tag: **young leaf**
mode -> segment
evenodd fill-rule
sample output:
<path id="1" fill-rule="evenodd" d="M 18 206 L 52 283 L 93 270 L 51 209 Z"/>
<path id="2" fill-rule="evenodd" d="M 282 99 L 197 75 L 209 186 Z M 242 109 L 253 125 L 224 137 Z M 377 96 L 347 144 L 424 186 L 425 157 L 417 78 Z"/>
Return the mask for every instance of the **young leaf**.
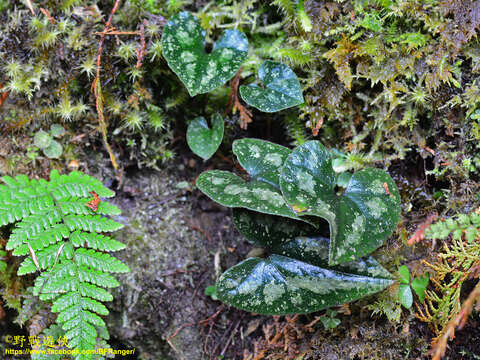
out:
<path id="1" fill-rule="evenodd" d="M 63 149 L 62 145 L 55 140 L 52 140 L 49 146 L 44 148 L 43 149 L 44 154 L 49 158 L 54 159 L 56 159 L 60 157 L 63 151 Z"/>
<path id="2" fill-rule="evenodd" d="M 162 41 L 162 52 L 169 66 L 186 86 L 191 96 L 212 91 L 222 85 L 234 76 L 247 56 L 248 52 L 248 40 L 243 33 L 235 29 L 227 30 L 223 35 L 214 45 L 211 53 L 207 54 L 205 50 L 205 32 L 201 27 L 198 19 L 188 12 L 184 11 L 170 18 L 163 30 Z"/>
<path id="3" fill-rule="evenodd" d="M 356 259 L 370 253 L 380 246 L 396 227 L 400 216 L 400 197 L 394 182 L 387 173 L 382 170 L 373 168 L 365 169 L 353 174 L 343 195 L 337 195 L 335 191 L 336 181 L 336 176 L 332 166 L 331 156 L 325 147 L 318 141 L 309 141 L 294 149 L 285 162 L 281 172 L 280 183 L 283 196 L 293 209 L 300 209 L 299 215 L 310 215 L 322 217 L 329 222 L 331 243 L 329 257 L 329 264 L 334 265 Z"/>
<path id="4" fill-rule="evenodd" d="M 264 112 L 276 112 L 288 108 L 302 104 L 304 101 L 300 84 L 296 75 L 287 65 L 267 60 L 260 66 L 258 74 L 260 79 L 266 87 L 262 88 L 254 84 L 248 86 L 240 85 L 240 94 L 243 100 L 248 104 Z"/>
<path id="5" fill-rule="evenodd" d="M 410 282 L 410 273 L 408 267 L 404 265 L 403 265 L 398 269 L 398 273 L 400 278 L 400 282 L 404 284 L 409 284 Z"/>
<path id="6" fill-rule="evenodd" d="M 226 271 L 218 280 L 216 286 L 218 298 L 231 305 L 241 309 L 261 314 L 280 315 L 296 313 L 307 313 L 316 311 L 355 300 L 379 291 L 392 284 L 391 280 L 347 274 L 321 268 L 300 261 L 277 255 L 272 255 L 268 259 L 252 258 L 247 259 Z"/>
<path id="7" fill-rule="evenodd" d="M 429 279 L 429 275 L 427 272 L 423 277 L 415 278 L 413 280 L 411 284 L 411 287 L 417 295 L 421 303 L 423 303 L 425 298 L 425 292 L 428 285 Z"/>
<path id="8" fill-rule="evenodd" d="M 409 285 L 407 284 L 400 284 L 398 290 L 398 298 L 400 302 L 404 307 L 408 309 L 412 306 L 413 302 L 413 296 Z"/>
<path id="9" fill-rule="evenodd" d="M 222 141 L 224 132 L 224 122 L 222 118 L 219 114 L 215 114 L 212 118 L 212 128 L 210 129 L 207 122 L 204 117 L 197 117 L 189 124 L 186 137 L 188 145 L 193 152 L 205 160 L 209 159 L 216 152 Z"/>
<path id="10" fill-rule="evenodd" d="M 37 132 L 34 137 L 34 144 L 38 147 L 42 149 L 49 147 L 52 141 L 52 139 L 51 135 L 46 132 L 42 130 L 41 130 Z"/>

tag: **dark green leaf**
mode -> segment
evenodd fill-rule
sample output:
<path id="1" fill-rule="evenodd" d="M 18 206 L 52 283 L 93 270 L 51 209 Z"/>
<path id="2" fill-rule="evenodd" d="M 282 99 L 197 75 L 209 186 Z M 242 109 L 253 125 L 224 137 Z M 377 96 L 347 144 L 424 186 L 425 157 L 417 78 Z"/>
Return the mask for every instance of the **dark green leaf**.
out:
<path id="1" fill-rule="evenodd" d="M 214 44 L 212 53 L 207 54 L 205 50 L 205 31 L 201 28 L 199 20 L 190 13 L 185 11 L 171 17 L 163 29 L 162 44 L 162 52 L 170 67 L 186 86 L 191 96 L 212 91 L 222 85 L 233 77 L 238 70 L 248 54 L 248 40 L 242 32 L 233 29 L 225 31 L 224 35 Z"/>
<path id="2" fill-rule="evenodd" d="M 279 255 L 272 255 L 268 259 L 252 258 L 247 259 L 226 271 L 219 279 L 216 285 L 218 298 L 227 303 L 244 310 L 262 314 L 276 314 L 309 313 L 355 300 L 379 291 L 390 285 L 392 281 L 388 280 L 342 273 L 325 269 Z"/>
<path id="3" fill-rule="evenodd" d="M 393 231 L 396 227 L 400 216 L 400 197 L 395 184 L 388 174 L 382 170 L 373 168 L 365 169 L 353 174 L 344 193 L 340 197 L 335 193 L 336 175 L 333 170 L 330 154 L 319 141 L 309 141 L 294 149 L 285 162 L 282 170 L 280 183 L 283 196 L 294 210 L 300 215 L 312 215 L 321 217 L 329 221 L 331 243 L 329 257 L 329 264 L 333 265 L 353 260 L 366 255 L 378 248 Z"/>
<path id="4" fill-rule="evenodd" d="M 310 225 L 296 220 L 283 218 L 278 216 L 263 214 L 244 209 L 233 209 L 233 218 L 235 226 L 243 236 L 244 236 L 254 245 L 268 248 L 272 253 L 281 255 L 306 262 L 313 265 L 323 267 L 328 267 L 329 239 L 324 237 L 318 236 L 318 230 Z M 372 257 L 369 256 L 355 261 L 340 264 L 330 268 L 334 270 L 360 275 L 391 279 L 392 275 L 386 270 Z"/>
<path id="5" fill-rule="evenodd" d="M 203 172 L 197 179 L 196 186 L 206 195 L 223 206 L 235 208 L 237 207 L 244 208 L 264 213 L 293 218 L 298 218 L 285 202 L 279 190 L 272 185 L 261 181 L 257 181 L 247 182 L 235 174 L 226 171 L 214 170 Z"/>
<path id="6" fill-rule="evenodd" d="M 224 122 L 222 118 L 219 114 L 215 114 L 212 118 L 212 128 L 210 129 L 206 120 L 204 117 L 196 117 L 188 126 L 186 137 L 188 145 L 193 152 L 205 160 L 209 159 L 216 152 L 222 141 L 224 132 Z"/>
<path id="7" fill-rule="evenodd" d="M 304 101 L 300 84 L 296 75 L 287 65 L 271 61 L 266 61 L 260 66 L 258 74 L 260 79 L 266 87 L 262 88 L 254 84 L 248 86 L 240 85 L 240 94 L 243 100 L 248 104 L 264 112 L 276 112 L 288 108 L 302 104 Z"/>
<path id="8" fill-rule="evenodd" d="M 287 242 L 299 236 L 314 236 L 318 231 L 312 226 L 300 221 L 272 215 L 269 215 L 241 208 L 237 208 L 232 211 L 234 224 L 238 230 L 248 241 L 257 246 L 270 248 L 277 244 Z"/>
<path id="9" fill-rule="evenodd" d="M 369 256 L 352 261 L 339 264 L 335 266 L 329 266 L 328 262 L 329 246 L 330 241 L 327 237 L 298 237 L 286 243 L 279 243 L 270 248 L 273 253 L 285 256 L 306 262 L 315 266 L 326 267 L 330 269 L 352 274 L 382 278 L 391 279 L 392 275 L 379 264 L 373 257 Z"/>
<path id="10" fill-rule="evenodd" d="M 398 269 L 398 273 L 400 278 L 400 282 L 405 284 L 409 284 L 410 282 L 410 272 L 407 266 L 403 265 Z"/>
<path id="11" fill-rule="evenodd" d="M 417 295 L 420 301 L 420 303 L 423 303 L 425 298 L 425 292 L 429 282 L 429 275 L 427 272 L 423 277 L 415 278 L 413 280 L 411 284 L 411 287 Z"/>
<path id="12" fill-rule="evenodd" d="M 259 139 L 247 138 L 234 141 L 232 148 L 233 152 L 237 157 L 240 164 L 247 172 L 250 176 L 250 180 L 256 180 L 266 182 L 280 189 L 280 182 L 279 178 L 282 165 L 290 154 L 291 150 L 283 146 Z"/>
<path id="13" fill-rule="evenodd" d="M 398 290 L 398 298 L 400 302 L 404 307 L 408 309 L 412 306 L 413 302 L 413 296 L 409 285 L 405 284 L 400 284 Z"/>

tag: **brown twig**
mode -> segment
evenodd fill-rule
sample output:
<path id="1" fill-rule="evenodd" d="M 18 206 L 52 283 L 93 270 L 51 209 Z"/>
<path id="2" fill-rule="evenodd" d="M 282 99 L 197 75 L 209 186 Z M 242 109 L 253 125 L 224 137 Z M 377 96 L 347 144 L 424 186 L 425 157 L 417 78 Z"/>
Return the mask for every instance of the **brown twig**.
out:
<path id="1" fill-rule="evenodd" d="M 3 92 L 0 96 L 0 107 L 4 106 L 3 105 L 3 104 L 8 97 L 9 93 L 10 92 L 7 91 Z M 3 84 L 0 84 L 0 91 L 3 87 Z"/>
<path id="2" fill-rule="evenodd" d="M 32 2 L 30 1 L 32 0 L 26 0 L 26 3 L 32 14 L 33 15 L 35 15 L 35 13 Z"/>
<path id="3" fill-rule="evenodd" d="M 50 22 L 51 24 L 55 25 L 56 23 L 55 19 L 53 18 L 48 10 L 44 8 L 40 8 L 40 10 L 47 18 Z"/>
<path id="4" fill-rule="evenodd" d="M 105 36 L 108 32 L 111 27 L 112 19 L 120 4 L 120 0 L 116 0 L 103 31 L 100 35 L 99 46 L 98 46 L 96 66 L 97 66 L 96 72 L 96 76 L 92 84 L 92 88 L 96 99 L 96 107 L 98 115 L 100 128 L 104 142 L 106 148 L 109 154 L 111 162 L 115 170 L 118 170 L 118 165 L 114 154 L 108 142 L 107 131 L 107 127 L 104 116 L 103 111 L 103 97 L 102 93 L 100 75 L 101 63 L 101 59 L 104 41 L 105 41 Z"/>
<path id="5" fill-rule="evenodd" d="M 140 26 L 140 32 L 139 30 L 140 36 L 140 48 L 136 49 L 137 58 L 137 62 L 136 67 L 138 69 L 142 66 L 142 62 L 146 52 L 145 32 L 145 28 L 146 20 L 144 20 L 144 21 Z"/>
<path id="6" fill-rule="evenodd" d="M 253 122 L 252 117 L 252 113 L 244 106 L 240 103 L 238 96 L 238 89 L 242 71 L 241 67 L 236 74 L 232 81 L 230 97 L 227 106 L 226 114 L 230 113 L 230 112 L 234 113 L 237 108 L 241 116 L 240 117 L 241 122 L 240 127 L 245 130 L 247 129 L 249 123 Z"/>
<path id="7" fill-rule="evenodd" d="M 432 213 L 434 214 L 429 215 L 427 219 L 421 224 L 417 227 L 417 229 L 414 234 L 408 241 L 408 245 L 411 246 L 416 243 L 423 241 L 425 237 L 425 232 L 431 224 L 437 217 L 439 215 L 436 213 Z"/>
<path id="8" fill-rule="evenodd" d="M 112 27 L 107 31 L 97 32 L 94 34 L 99 35 L 140 35 L 140 32 L 138 31 L 118 31 L 113 27 Z"/>
<path id="9" fill-rule="evenodd" d="M 314 137 L 318 136 L 319 131 L 323 124 L 323 117 L 322 117 L 317 120 L 315 125 L 312 129 L 312 134 Z"/>

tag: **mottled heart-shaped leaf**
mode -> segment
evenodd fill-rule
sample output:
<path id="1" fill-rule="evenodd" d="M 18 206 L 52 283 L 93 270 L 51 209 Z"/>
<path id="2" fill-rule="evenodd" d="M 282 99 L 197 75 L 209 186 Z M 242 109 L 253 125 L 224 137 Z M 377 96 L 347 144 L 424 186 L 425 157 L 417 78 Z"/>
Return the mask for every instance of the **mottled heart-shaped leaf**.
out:
<path id="1" fill-rule="evenodd" d="M 264 213 L 299 219 L 286 203 L 280 192 L 279 177 L 281 167 L 291 150 L 282 146 L 258 139 L 242 139 L 234 141 L 233 150 L 239 162 L 245 169 L 250 177 L 250 181 L 246 181 L 231 172 L 213 170 L 202 173 L 197 180 L 197 186 L 201 191 L 214 200 L 224 206 L 235 208 L 244 208 Z"/>
<path id="2" fill-rule="evenodd" d="M 308 141 L 292 151 L 283 166 L 280 181 L 282 193 L 287 202 L 301 215 L 310 215 L 322 217 L 328 221 L 330 226 L 330 239 L 329 264 L 333 265 L 354 260 L 370 253 L 379 247 L 393 231 L 396 227 L 400 216 L 400 198 L 396 185 L 388 174 L 382 170 L 373 168 L 361 170 L 353 174 L 344 192 L 340 195 L 336 195 L 336 176 L 332 167 L 331 156 L 325 147 L 318 141 Z"/>
<path id="3" fill-rule="evenodd" d="M 186 86 L 191 96 L 209 92 L 222 85 L 233 77 L 247 57 L 248 51 L 248 40 L 242 32 L 233 29 L 225 31 L 223 35 L 214 45 L 211 53 L 205 52 L 205 31 L 201 28 L 199 20 L 190 13 L 185 11 L 171 17 L 164 28 L 162 38 L 162 52 L 169 66 L 177 75 Z"/>
<path id="4" fill-rule="evenodd" d="M 283 218 L 277 216 L 258 213 L 244 209 L 233 209 L 233 221 L 238 231 L 252 243 L 257 246 L 266 247 L 272 253 L 303 261 L 315 266 L 328 267 L 333 270 L 359 275 L 377 277 L 391 279 L 392 275 L 379 264 L 373 257 L 369 256 L 350 262 L 340 264 L 333 267 L 329 267 L 328 262 L 329 246 L 330 240 L 324 237 L 318 236 L 318 230 L 312 226 L 296 220 Z"/>
<path id="5" fill-rule="evenodd" d="M 264 213 L 299 219 L 298 216 L 292 211 L 283 198 L 279 190 L 272 185 L 261 181 L 255 181 L 247 182 L 240 177 L 228 171 L 212 170 L 201 173 L 196 182 L 196 185 L 202 192 L 215 201 L 224 206 L 233 208 L 240 207 Z"/>
<path id="6" fill-rule="evenodd" d="M 267 60 L 259 68 L 258 76 L 265 86 L 264 88 L 258 86 L 254 84 L 248 86 L 240 85 L 240 94 L 243 100 L 248 104 L 264 112 L 276 112 L 288 108 L 302 104 L 304 101 L 300 84 L 296 75 L 287 65 Z"/>
<path id="7" fill-rule="evenodd" d="M 241 309 L 261 314 L 280 315 L 298 313 L 308 313 L 349 302 L 377 292 L 392 284 L 393 280 L 355 275 L 325 269 L 300 261 L 277 255 L 273 255 L 266 259 L 256 258 L 249 258 L 227 270 L 219 279 L 216 285 L 217 295 L 219 299 L 231 305 Z"/>
<path id="8" fill-rule="evenodd" d="M 211 127 L 210 129 L 207 122 L 204 117 L 197 117 L 188 125 L 186 137 L 188 145 L 193 152 L 205 160 L 209 159 L 216 152 L 222 141 L 224 132 L 224 122 L 222 118 L 218 113 L 212 116 Z"/>

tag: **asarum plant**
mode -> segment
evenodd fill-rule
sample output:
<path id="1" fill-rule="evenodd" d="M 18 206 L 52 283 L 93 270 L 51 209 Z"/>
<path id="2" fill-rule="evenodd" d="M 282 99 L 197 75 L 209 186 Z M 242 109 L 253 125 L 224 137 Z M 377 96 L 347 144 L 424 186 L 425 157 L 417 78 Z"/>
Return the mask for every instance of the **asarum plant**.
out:
<path id="1" fill-rule="evenodd" d="M 338 180 L 341 174 L 337 174 L 332 167 L 332 157 L 327 149 L 318 141 L 309 141 L 293 150 L 269 142 L 256 139 L 242 139 L 234 142 L 233 151 L 241 165 L 249 175 L 248 181 L 230 172 L 214 170 L 202 173 L 197 180 L 197 186 L 205 194 L 222 205 L 233 208 L 234 225 L 252 244 L 266 248 L 270 255 L 266 258 L 251 257 L 234 266 L 221 275 L 216 284 L 216 294 L 219 299 L 238 308 L 262 314 L 274 314 L 309 313 L 358 299 L 379 291 L 393 283 L 392 276 L 373 258 L 367 255 L 382 245 L 395 228 L 400 217 L 400 198 L 396 185 L 384 170 L 369 168 L 353 173 L 344 188 L 339 188 Z M 321 236 L 318 229 L 319 217 L 329 222 L 330 239 Z"/>

